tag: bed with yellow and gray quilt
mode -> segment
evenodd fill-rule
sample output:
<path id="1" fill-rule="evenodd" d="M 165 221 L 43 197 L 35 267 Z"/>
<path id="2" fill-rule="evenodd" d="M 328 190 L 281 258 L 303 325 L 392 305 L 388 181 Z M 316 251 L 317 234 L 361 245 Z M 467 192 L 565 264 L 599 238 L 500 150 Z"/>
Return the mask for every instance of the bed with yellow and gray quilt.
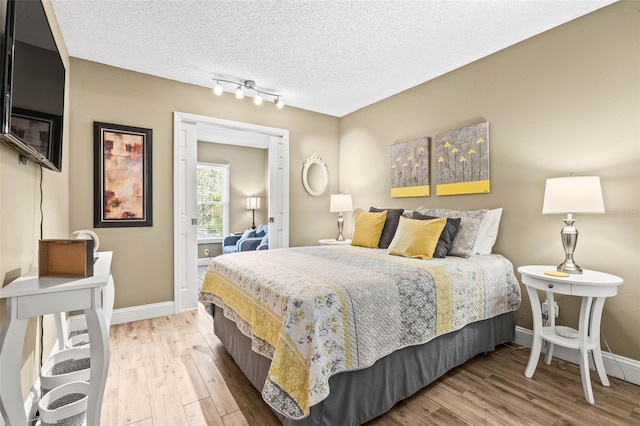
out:
<path id="1" fill-rule="evenodd" d="M 206 272 L 199 299 L 214 316 L 214 330 L 238 364 L 284 424 L 361 424 L 387 411 L 398 401 L 411 395 L 449 370 L 476 355 L 493 349 L 496 345 L 513 340 L 515 327 L 514 312 L 520 304 L 520 290 L 510 261 L 498 254 L 425 258 L 393 255 L 385 248 L 344 245 L 280 249 L 224 255 L 214 258 Z"/>

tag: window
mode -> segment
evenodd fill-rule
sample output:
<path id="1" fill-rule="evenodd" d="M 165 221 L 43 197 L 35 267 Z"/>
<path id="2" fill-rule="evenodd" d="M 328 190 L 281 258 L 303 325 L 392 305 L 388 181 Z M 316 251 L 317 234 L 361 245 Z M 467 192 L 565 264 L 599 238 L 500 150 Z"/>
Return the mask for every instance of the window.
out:
<path id="1" fill-rule="evenodd" d="M 198 163 L 197 168 L 197 226 L 198 240 L 221 241 L 222 237 L 228 234 L 229 226 L 229 165 L 205 163 Z"/>

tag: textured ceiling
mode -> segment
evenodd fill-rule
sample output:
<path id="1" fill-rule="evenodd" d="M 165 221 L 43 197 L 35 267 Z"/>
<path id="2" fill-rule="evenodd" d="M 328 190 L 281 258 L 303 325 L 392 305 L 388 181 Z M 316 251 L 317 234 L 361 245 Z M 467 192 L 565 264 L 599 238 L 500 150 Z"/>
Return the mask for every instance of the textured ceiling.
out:
<path id="1" fill-rule="evenodd" d="M 206 87 L 214 87 L 216 77 L 237 81 L 255 80 L 257 88 L 282 95 L 285 104 L 339 117 L 422 83 L 542 32 L 614 2 L 609 0 L 541 0 L 357 1 L 293 1 L 119 0 L 51 0 L 70 56 Z"/>

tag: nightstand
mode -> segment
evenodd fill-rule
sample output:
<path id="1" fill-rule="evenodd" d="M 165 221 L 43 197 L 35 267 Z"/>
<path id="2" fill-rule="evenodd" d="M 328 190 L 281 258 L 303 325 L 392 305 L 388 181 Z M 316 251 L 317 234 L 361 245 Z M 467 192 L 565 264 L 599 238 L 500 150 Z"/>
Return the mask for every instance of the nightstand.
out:
<path id="1" fill-rule="evenodd" d="M 321 239 L 317 242 L 321 245 L 347 245 L 351 243 L 350 239 L 339 241 L 335 239 Z"/>
<path id="2" fill-rule="evenodd" d="M 541 351 L 543 340 L 548 342 L 549 346 L 545 358 L 545 363 L 550 365 L 554 346 L 557 345 L 580 350 L 580 366 L 581 376 L 585 398 L 589 404 L 595 404 L 591 385 L 588 358 L 589 350 L 593 353 L 594 363 L 601 382 L 603 386 L 610 386 L 603 363 L 600 345 L 600 327 L 603 308 L 606 298 L 617 295 L 618 287 L 623 283 L 623 279 L 614 275 L 585 269 L 582 274 L 571 274 L 566 277 L 560 277 L 545 275 L 546 271 L 556 271 L 556 266 L 540 265 L 531 265 L 518 268 L 530 299 L 533 318 L 534 336 L 529 360 L 524 375 L 529 378 L 534 374 Z M 560 294 L 582 297 L 578 333 L 574 338 L 561 336 L 556 331 L 554 314 L 549 315 L 549 326 L 543 326 L 541 306 L 537 290 L 545 291 L 549 307 L 554 307 L 554 294 Z"/>

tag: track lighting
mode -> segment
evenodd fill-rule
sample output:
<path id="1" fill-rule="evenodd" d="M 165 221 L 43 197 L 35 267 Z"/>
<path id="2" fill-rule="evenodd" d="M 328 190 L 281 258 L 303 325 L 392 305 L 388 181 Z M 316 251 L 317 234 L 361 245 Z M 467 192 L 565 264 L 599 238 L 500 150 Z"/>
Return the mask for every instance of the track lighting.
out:
<path id="1" fill-rule="evenodd" d="M 223 88 L 219 81 L 216 81 L 216 85 L 213 90 L 214 94 L 220 96 L 223 92 Z"/>
<path id="2" fill-rule="evenodd" d="M 261 105 L 263 102 L 263 95 L 272 97 L 274 103 L 278 109 L 282 109 L 284 107 L 284 103 L 279 95 L 256 88 L 254 80 L 246 80 L 240 83 L 234 81 L 214 78 L 216 84 L 213 90 L 214 94 L 220 95 L 225 91 L 221 83 L 222 82 L 237 85 L 235 92 L 235 97 L 238 99 L 243 99 L 245 95 L 245 89 L 248 93 L 249 96 L 251 91 L 255 92 L 254 101 L 255 105 Z"/>

